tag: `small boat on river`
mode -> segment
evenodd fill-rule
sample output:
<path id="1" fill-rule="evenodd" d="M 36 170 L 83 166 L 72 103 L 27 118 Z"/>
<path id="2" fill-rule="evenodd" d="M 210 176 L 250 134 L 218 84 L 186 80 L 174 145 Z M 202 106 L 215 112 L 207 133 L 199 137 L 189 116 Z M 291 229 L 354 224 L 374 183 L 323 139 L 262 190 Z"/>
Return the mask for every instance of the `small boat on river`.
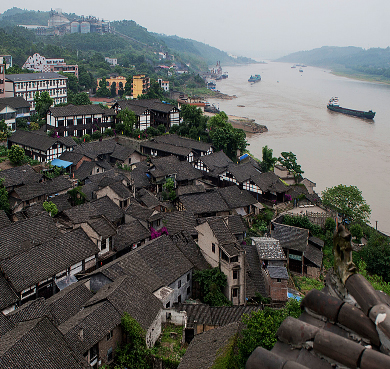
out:
<path id="1" fill-rule="evenodd" d="M 339 106 L 339 104 L 338 97 L 332 97 L 329 101 L 327 107 L 329 110 L 345 114 L 367 119 L 372 119 L 374 118 L 376 113 L 371 110 L 367 111 L 369 112 L 344 108 Z"/>
<path id="2" fill-rule="evenodd" d="M 252 74 L 248 80 L 248 82 L 254 83 L 257 82 L 261 81 L 261 76 L 258 74 L 257 74 L 253 76 Z"/>

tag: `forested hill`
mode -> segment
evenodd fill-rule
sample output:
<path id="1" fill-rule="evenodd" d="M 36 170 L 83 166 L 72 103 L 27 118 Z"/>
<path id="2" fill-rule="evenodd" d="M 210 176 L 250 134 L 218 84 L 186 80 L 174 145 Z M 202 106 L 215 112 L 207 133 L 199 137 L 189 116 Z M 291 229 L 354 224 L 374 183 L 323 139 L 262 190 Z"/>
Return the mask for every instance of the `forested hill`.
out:
<path id="1" fill-rule="evenodd" d="M 257 63 L 253 59 L 242 57 L 233 58 L 227 54 L 227 53 L 216 48 L 200 42 L 194 40 L 188 39 L 184 39 L 177 36 L 169 36 L 161 34 L 154 34 L 157 38 L 162 40 L 169 48 L 176 51 L 180 53 L 197 55 L 206 60 L 209 65 L 213 65 L 216 61 L 220 61 L 221 63 L 226 65 L 230 64 L 239 63 Z"/>
<path id="2" fill-rule="evenodd" d="M 232 58 L 227 53 L 199 42 L 174 36 L 166 36 L 152 33 L 132 20 L 124 20 L 111 22 L 112 33 L 104 35 L 92 34 L 70 34 L 60 37 L 34 36 L 32 32 L 16 31 L 15 27 L 20 24 L 27 25 L 47 25 L 50 15 L 49 11 L 36 11 L 24 10 L 14 7 L 0 15 L 0 30 L 7 34 L 0 38 L 0 52 L 13 55 L 15 63 L 22 65 L 29 55 L 34 52 L 45 52 L 48 44 L 58 47 L 50 50 L 59 52 L 60 47 L 64 49 L 57 55 L 44 55 L 48 57 L 64 57 L 67 63 L 78 61 L 74 54 L 78 52 L 91 52 L 104 53 L 111 57 L 117 58 L 119 64 L 128 67 L 132 65 L 143 64 L 143 71 L 147 73 L 147 67 L 158 62 L 158 52 L 163 51 L 175 56 L 175 62 L 191 65 L 191 71 L 197 73 L 221 60 L 221 65 L 256 62 L 247 58 Z M 81 18 L 77 14 L 62 14 L 71 21 Z M 17 42 L 18 35 L 29 41 L 24 46 Z M 12 34 L 12 42 L 4 40 Z"/>
<path id="3" fill-rule="evenodd" d="M 330 68 L 337 72 L 342 72 L 346 74 L 364 74 L 378 80 L 390 80 L 390 46 L 385 49 L 377 48 L 366 49 L 355 47 L 329 47 L 328 46 L 310 50 L 293 53 L 278 59 L 277 61 L 284 62 L 305 64 L 313 66 Z"/>

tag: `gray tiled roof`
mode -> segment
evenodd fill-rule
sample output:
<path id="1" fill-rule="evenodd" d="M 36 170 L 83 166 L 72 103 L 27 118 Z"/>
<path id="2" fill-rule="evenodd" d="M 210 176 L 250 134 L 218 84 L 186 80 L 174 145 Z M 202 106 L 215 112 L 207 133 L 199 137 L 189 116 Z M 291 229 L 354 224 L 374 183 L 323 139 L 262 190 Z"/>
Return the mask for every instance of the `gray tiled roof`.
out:
<path id="1" fill-rule="evenodd" d="M 136 202 L 133 202 L 127 207 L 125 211 L 126 215 L 132 216 L 133 218 L 142 220 L 147 221 L 154 212 L 154 210 L 146 207 L 142 206 Z"/>
<path id="2" fill-rule="evenodd" d="M 173 145 L 162 142 L 158 142 L 154 139 L 153 139 L 149 141 L 145 141 L 141 142 L 140 146 L 145 148 L 152 149 L 164 152 L 168 154 L 177 155 L 184 157 L 186 157 L 190 154 L 192 150 L 190 148 L 178 146 Z"/>
<path id="3" fill-rule="evenodd" d="M 198 170 L 193 167 L 189 162 L 185 161 L 181 161 L 174 156 L 165 156 L 167 157 L 155 158 L 151 160 L 153 165 L 149 172 L 154 178 L 165 177 L 174 174 L 176 175 L 176 181 L 191 180 L 198 179 L 202 177 L 202 173 Z"/>
<path id="4" fill-rule="evenodd" d="M 273 222 L 271 228 L 271 236 L 279 241 L 282 248 L 295 250 L 298 251 L 305 252 L 308 243 L 309 231 L 305 229 L 300 228 Z"/>
<path id="5" fill-rule="evenodd" d="M 206 192 L 205 186 L 202 184 L 198 184 L 200 185 L 193 185 L 181 186 L 177 188 L 177 195 L 179 196 L 189 194 Z"/>
<path id="6" fill-rule="evenodd" d="M 116 233 L 116 229 L 112 223 L 108 221 L 105 217 L 101 216 L 98 217 L 89 219 L 88 223 L 95 232 L 103 238 L 101 239 L 107 239 L 107 238 L 115 235 Z"/>
<path id="7" fill-rule="evenodd" d="M 55 117 L 56 117 L 78 116 L 83 115 L 93 115 L 102 114 L 104 113 L 104 109 L 102 109 L 100 105 L 91 104 L 89 105 L 76 105 L 68 104 L 68 105 L 60 107 L 53 107 L 49 108 L 49 112 L 48 113 Z"/>
<path id="8" fill-rule="evenodd" d="M 9 319 L 15 324 L 26 321 L 39 318 L 46 316 L 52 319 L 50 311 L 43 297 L 34 300 L 29 302 L 25 304 L 8 314 Z"/>
<path id="9" fill-rule="evenodd" d="M 161 213 L 162 217 L 162 221 L 167 229 L 169 234 L 173 235 L 180 232 L 185 231 L 192 235 L 197 235 L 195 228 L 197 225 L 196 219 L 193 214 L 186 211 L 180 212 L 174 211 L 172 212 Z"/>
<path id="10" fill-rule="evenodd" d="M 240 190 L 238 186 L 234 185 L 226 187 L 217 189 L 229 207 L 230 209 L 234 209 L 249 206 L 247 205 L 252 205 L 258 202 L 248 191 L 244 190 Z"/>
<path id="11" fill-rule="evenodd" d="M 229 211 L 230 209 L 218 191 L 210 191 L 205 193 L 193 194 L 180 196 L 180 200 L 186 210 L 191 212 L 195 214 L 208 213 Z"/>
<path id="12" fill-rule="evenodd" d="M 149 238 L 150 236 L 150 231 L 139 222 L 139 220 L 135 220 L 133 221 L 122 225 L 118 228 L 116 236 L 114 238 L 114 248 L 116 251 L 120 251 L 130 247 L 130 250 L 134 243 L 135 244 Z"/>
<path id="13" fill-rule="evenodd" d="M 164 143 L 175 146 L 189 148 L 200 151 L 206 152 L 211 148 L 213 147 L 211 143 L 207 143 L 202 141 L 192 139 L 179 136 L 175 134 L 168 134 L 160 136 L 159 136 L 155 138 L 155 141 L 162 143 Z"/>
<path id="14" fill-rule="evenodd" d="M 58 235 L 59 232 L 52 218 L 45 212 L 38 216 L 25 220 L 16 222 L 5 228 L 0 231 L 0 260 L 10 258 L 46 241 L 50 240 Z"/>
<path id="15" fill-rule="evenodd" d="M 136 199 L 140 202 L 144 204 L 145 204 L 146 207 L 150 209 L 160 205 L 161 204 L 157 197 L 149 191 L 145 189 L 140 189 L 140 190 L 136 192 Z"/>
<path id="16" fill-rule="evenodd" d="M 30 108 L 30 103 L 25 100 L 24 98 L 20 97 L 2 97 L 4 98 L 0 98 L 0 111 L 3 107 L 8 106 L 10 106 L 15 109 L 24 108 Z"/>
<path id="17" fill-rule="evenodd" d="M 141 162 L 136 164 L 136 168 L 133 169 L 131 173 L 131 177 L 134 182 L 134 186 L 137 190 L 138 189 L 150 186 L 149 173 L 147 176 L 148 168 L 146 162 Z"/>
<path id="18" fill-rule="evenodd" d="M 238 255 L 241 250 L 242 250 L 235 237 L 230 231 L 227 226 L 223 218 L 221 217 L 216 217 L 212 218 L 209 218 L 207 221 L 218 242 L 220 247 L 221 247 L 227 252 L 230 257 Z"/>
<path id="19" fill-rule="evenodd" d="M 0 368 L 7 368 L 20 369 L 31 368 L 54 369 L 62 368 L 67 369 L 86 368 L 86 364 L 82 364 L 82 354 L 78 356 L 72 352 L 61 334 L 50 321 L 46 316 L 45 318 L 36 319 L 18 324 L 14 329 L 6 333 L 1 339 L 2 343 L 0 351 Z"/>
<path id="20" fill-rule="evenodd" d="M 0 273 L 0 311 L 1 311 L 15 304 L 19 301 L 19 297 L 12 288 L 9 282 L 10 281 L 7 281 L 2 273 Z"/>
<path id="21" fill-rule="evenodd" d="M 80 166 L 74 173 L 74 177 L 80 180 L 80 181 L 84 181 L 87 178 L 92 175 L 92 171 L 97 167 L 101 168 L 107 171 L 112 169 L 112 167 L 108 162 L 104 161 L 84 161 Z"/>
<path id="22" fill-rule="evenodd" d="M 176 246 L 194 266 L 198 270 L 202 270 L 212 268 L 207 262 L 204 257 L 199 247 L 188 232 L 183 231 L 183 232 L 172 235 L 170 237 Z"/>
<path id="23" fill-rule="evenodd" d="M 259 173 L 251 176 L 251 180 L 264 192 L 268 192 L 269 191 L 279 193 L 285 192 L 287 191 L 289 187 L 284 184 L 283 183 L 277 175 L 273 172 L 267 172 L 265 173 Z"/>
<path id="24" fill-rule="evenodd" d="M 8 217 L 4 210 L 0 209 L 0 229 L 4 228 L 10 225 L 11 223 L 11 222 Z"/>
<path id="25" fill-rule="evenodd" d="M 47 136 L 46 132 L 36 131 L 30 131 L 16 130 L 9 139 L 10 144 L 17 144 L 30 147 L 45 152 L 55 144 L 58 143 L 63 145 L 67 148 L 70 148 L 76 146 L 75 141 L 70 137 L 64 137 L 54 138 Z"/>
<path id="26" fill-rule="evenodd" d="M 129 101 L 131 100 L 120 100 L 115 103 L 122 109 L 126 109 L 126 108 L 133 112 L 138 116 L 146 114 L 151 110 L 148 107 L 140 106 L 133 104 L 133 101 L 135 100 Z"/>
<path id="27" fill-rule="evenodd" d="M 2 313 L 0 315 L 0 339 L 6 333 L 14 328 L 15 326 L 7 316 Z"/>
<path id="28" fill-rule="evenodd" d="M 17 292 L 20 292 L 56 274 L 85 259 L 98 253 L 99 249 L 88 237 L 82 229 L 79 228 L 70 232 L 63 234 L 40 245 L 34 247 L 7 260 L 3 260 L 0 264 L 2 271 L 10 281 Z"/>
<path id="29" fill-rule="evenodd" d="M 242 183 L 247 180 L 251 178 L 251 176 L 255 176 L 261 173 L 250 163 L 238 164 L 232 163 L 228 165 L 227 169 L 236 179 L 239 183 Z"/>
<path id="30" fill-rule="evenodd" d="M 268 266 L 267 269 L 271 278 L 274 279 L 289 279 L 288 273 L 286 268 L 285 267 L 277 266 Z"/>
<path id="31" fill-rule="evenodd" d="M 87 221 L 91 218 L 100 215 L 105 215 L 108 220 L 115 223 L 119 221 L 123 218 L 124 214 L 123 210 L 118 206 L 110 199 L 106 195 L 96 200 L 77 206 L 71 208 L 63 212 L 69 219 L 73 224 L 77 224 L 82 223 Z"/>
<path id="32" fill-rule="evenodd" d="M 93 297 L 93 293 L 86 286 L 86 281 L 82 280 L 73 284 L 54 295 L 45 301 L 50 311 L 53 321 L 55 325 L 60 325 L 78 313 L 89 299 Z"/>
<path id="33" fill-rule="evenodd" d="M 132 194 L 128 187 L 127 187 L 120 182 L 115 182 L 109 185 L 109 186 L 117 195 L 123 199 L 127 199 L 131 197 L 132 195 Z"/>
<path id="34" fill-rule="evenodd" d="M 220 353 L 228 344 L 231 338 L 239 332 L 239 323 L 230 323 L 232 324 L 210 330 L 201 334 L 196 335 L 190 344 L 177 369 L 193 369 L 196 362 L 196 368 L 201 369 L 208 369 L 212 367 L 217 357 Z"/>
<path id="35" fill-rule="evenodd" d="M 6 79 L 8 79 L 14 82 L 27 81 L 32 81 L 50 79 L 63 79 L 67 80 L 69 78 L 68 77 L 52 72 L 49 72 L 45 73 L 35 73 L 15 74 L 8 74 L 6 75 Z"/>
<path id="36" fill-rule="evenodd" d="M 286 260 L 286 257 L 281 246 L 280 245 L 279 240 L 269 237 L 251 237 L 255 242 L 255 244 L 260 260 Z"/>
<path id="37" fill-rule="evenodd" d="M 320 268 L 322 266 L 323 252 L 314 246 L 309 243 L 307 246 L 304 254 L 305 258 L 306 258 Z"/>
<path id="38" fill-rule="evenodd" d="M 0 171 L 0 178 L 4 179 L 3 185 L 7 188 L 9 187 L 18 186 L 25 184 L 31 183 L 35 183 L 39 182 L 42 177 L 42 175 L 34 171 L 34 169 L 29 165 L 28 164 L 21 166 L 12 168 Z"/>
<path id="39" fill-rule="evenodd" d="M 225 221 L 231 233 L 237 235 L 237 234 L 241 234 L 247 231 L 248 230 L 245 222 L 242 216 L 240 215 L 232 215 L 225 217 Z"/>
<path id="40" fill-rule="evenodd" d="M 229 164 L 233 163 L 231 159 L 221 150 L 221 151 L 205 156 L 200 157 L 198 160 L 202 161 L 209 169 L 210 170 L 212 174 L 217 175 L 221 173 L 226 169 Z"/>
<path id="41" fill-rule="evenodd" d="M 259 258 L 256 249 L 254 245 L 248 245 L 243 244 L 242 247 L 246 253 L 246 267 L 247 271 L 246 280 L 246 298 L 252 298 L 256 296 L 256 293 L 260 293 L 262 296 L 267 297 L 268 295 L 265 285 L 265 282 Z"/>
<path id="42" fill-rule="evenodd" d="M 135 278 L 127 276 L 122 276 L 110 284 L 108 284 L 100 289 L 85 305 L 87 307 L 92 304 L 105 300 L 109 301 L 121 316 L 126 312 L 138 322 L 144 330 L 147 330 L 152 324 L 163 307 L 161 301 L 150 292 L 144 289 L 144 286 Z"/>
<path id="43" fill-rule="evenodd" d="M 214 326 L 224 326 L 236 322 L 240 322 L 243 315 L 252 313 L 261 309 L 261 306 L 227 306 L 215 307 L 204 304 L 179 304 L 176 309 L 179 311 L 186 311 L 187 315 L 187 322 L 189 326 L 194 326 L 194 324 L 202 324 Z"/>
<path id="44" fill-rule="evenodd" d="M 111 303 L 107 301 L 104 301 L 84 308 L 65 322 L 58 326 L 59 331 L 63 334 L 65 339 L 74 352 L 82 355 L 89 349 L 103 338 L 113 329 L 121 323 L 121 314 L 113 307 Z M 83 333 L 83 339 L 79 340 L 79 336 L 81 329 Z"/>
<path id="45" fill-rule="evenodd" d="M 135 100 L 118 101 L 118 103 L 124 103 L 124 105 L 130 108 L 137 106 L 149 109 L 149 110 L 167 113 L 176 108 L 175 106 L 167 103 L 163 103 L 157 99 L 143 99 L 139 100 L 133 99 Z"/>
<path id="46" fill-rule="evenodd" d="M 130 157 L 130 155 L 134 153 L 135 149 L 130 147 L 124 146 L 117 144 L 114 149 L 114 150 L 110 156 L 113 158 L 123 161 L 124 161 Z"/>
<path id="47" fill-rule="evenodd" d="M 117 144 L 115 140 L 116 139 L 110 138 L 112 139 L 108 139 L 100 141 L 95 141 L 78 145 L 74 148 L 74 152 L 85 155 L 86 156 L 92 159 L 94 159 L 99 155 L 107 154 L 111 154 L 114 151 Z"/>
<path id="48" fill-rule="evenodd" d="M 137 249 L 136 250 L 143 259 L 155 273 L 159 277 L 160 277 L 166 286 L 172 283 L 193 268 L 192 264 L 184 255 L 173 243 L 169 236 L 164 235 Z"/>

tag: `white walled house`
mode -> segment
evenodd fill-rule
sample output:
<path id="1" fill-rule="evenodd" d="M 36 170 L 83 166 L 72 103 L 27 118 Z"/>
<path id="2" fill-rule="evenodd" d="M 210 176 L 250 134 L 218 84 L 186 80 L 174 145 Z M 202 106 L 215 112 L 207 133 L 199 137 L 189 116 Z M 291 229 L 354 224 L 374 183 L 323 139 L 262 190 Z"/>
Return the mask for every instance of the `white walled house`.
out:
<path id="1" fill-rule="evenodd" d="M 6 75 L 5 80 L 5 97 L 22 97 L 31 104 L 31 110 L 35 110 L 34 99 L 36 92 L 41 93 L 46 90 L 53 100 L 53 105 L 67 102 L 67 77 L 54 73 L 29 73 L 25 74 L 20 74 Z"/>
<path id="2" fill-rule="evenodd" d="M 44 132 L 40 131 L 30 131 L 16 130 L 8 140 L 8 149 L 14 144 L 21 146 L 25 150 L 25 154 L 35 160 L 42 162 L 50 162 L 60 156 L 67 151 L 72 151 L 76 144 L 74 140 L 70 137 L 60 137 L 56 138 L 50 137 Z"/>

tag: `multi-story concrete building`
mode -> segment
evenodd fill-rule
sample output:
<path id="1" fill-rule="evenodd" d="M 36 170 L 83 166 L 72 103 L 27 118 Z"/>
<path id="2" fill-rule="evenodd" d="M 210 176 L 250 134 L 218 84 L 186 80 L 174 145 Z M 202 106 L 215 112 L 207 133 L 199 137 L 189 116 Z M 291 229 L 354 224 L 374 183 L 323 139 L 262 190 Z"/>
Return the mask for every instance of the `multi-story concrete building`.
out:
<path id="1" fill-rule="evenodd" d="M 126 77 L 117 75 L 111 75 L 110 78 L 106 78 L 106 84 L 108 89 L 110 90 L 113 83 L 115 83 L 116 91 L 117 96 L 118 94 L 118 92 L 121 87 L 124 89 L 125 88 L 126 80 L 127 82 Z M 97 89 L 99 89 L 99 84 L 102 79 L 103 78 L 98 78 L 97 81 Z"/>
<path id="2" fill-rule="evenodd" d="M 5 64 L 1 63 L 0 64 L 0 98 L 6 97 L 5 96 Z"/>
<path id="3" fill-rule="evenodd" d="M 164 91 L 168 92 L 169 90 L 169 81 L 165 81 L 161 79 L 158 79 L 158 82 L 160 86 Z"/>
<path id="4" fill-rule="evenodd" d="M 57 73 L 61 71 L 65 73 L 70 73 L 75 74 L 78 78 L 78 65 L 67 65 L 63 58 L 48 59 L 41 55 L 37 53 L 35 53 L 27 59 L 22 68 L 25 69 L 32 70 L 38 72 L 45 72 L 43 73 L 51 72 L 55 72 Z"/>
<path id="5" fill-rule="evenodd" d="M 6 75 L 5 80 L 5 97 L 22 97 L 31 104 L 31 110 L 35 110 L 34 99 L 36 92 L 41 93 L 46 90 L 52 99 L 54 105 L 67 102 L 67 77 L 54 73 L 30 73 L 26 74 L 22 74 Z"/>
<path id="6" fill-rule="evenodd" d="M 133 80 L 131 92 L 131 96 L 132 98 L 136 98 L 140 95 L 142 95 L 146 93 L 150 87 L 150 78 L 146 77 L 144 76 L 146 75 L 135 75 L 134 77 L 133 75 Z"/>
<path id="7" fill-rule="evenodd" d="M 105 61 L 111 65 L 114 66 L 118 64 L 117 59 L 118 58 L 115 58 L 105 57 Z"/>

